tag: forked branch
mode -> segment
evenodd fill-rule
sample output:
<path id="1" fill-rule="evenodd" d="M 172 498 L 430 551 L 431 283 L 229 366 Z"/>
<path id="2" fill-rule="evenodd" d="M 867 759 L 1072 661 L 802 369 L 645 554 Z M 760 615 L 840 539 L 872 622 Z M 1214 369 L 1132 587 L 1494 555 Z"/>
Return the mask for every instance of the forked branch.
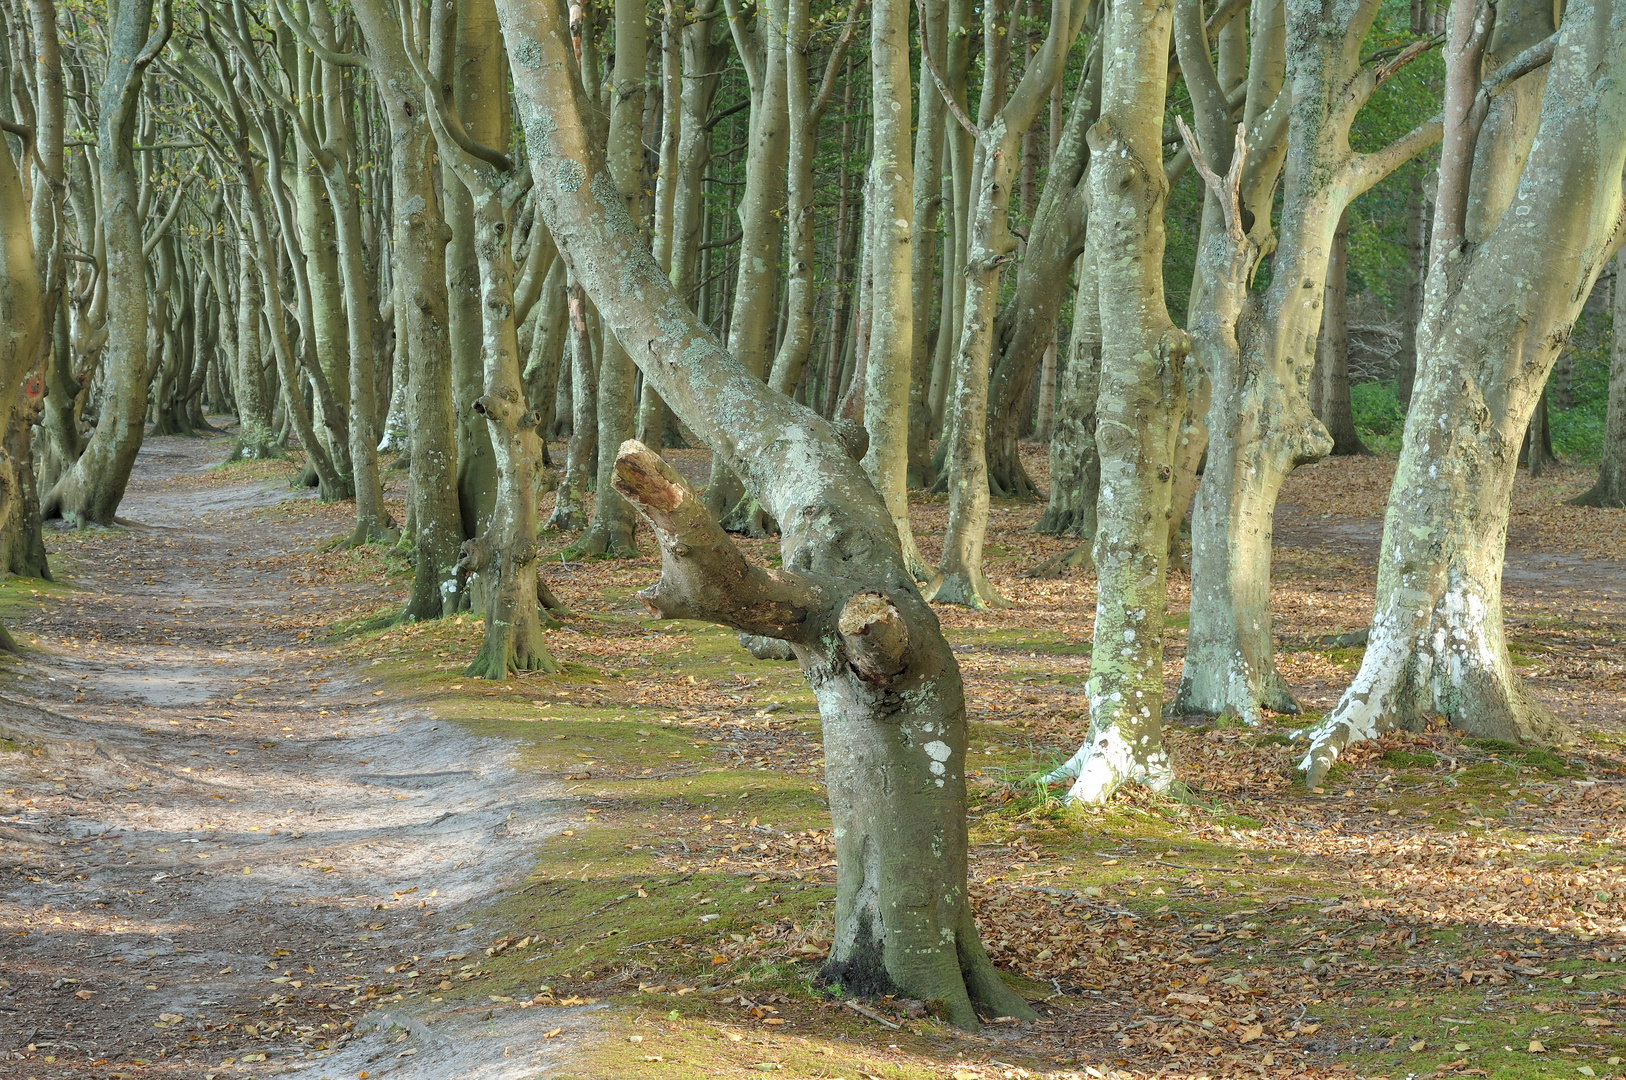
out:
<path id="1" fill-rule="evenodd" d="M 1217 175 L 1201 154 L 1196 138 L 1182 116 L 1176 115 L 1176 123 L 1194 166 L 1220 204 L 1228 234 L 1236 245 L 1242 244 L 1247 239 L 1241 223 L 1240 193 L 1247 154 L 1246 125 L 1239 122 L 1235 130 L 1235 144 L 1229 169 L 1223 178 Z"/>

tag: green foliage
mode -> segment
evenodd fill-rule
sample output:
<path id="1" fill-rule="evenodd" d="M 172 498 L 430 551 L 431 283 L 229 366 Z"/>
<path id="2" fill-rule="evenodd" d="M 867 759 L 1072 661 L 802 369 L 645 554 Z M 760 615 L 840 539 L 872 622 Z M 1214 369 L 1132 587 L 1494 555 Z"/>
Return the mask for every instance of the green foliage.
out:
<path id="1" fill-rule="evenodd" d="M 1399 432 L 1404 423 L 1405 413 L 1399 401 L 1396 384 L 1392 381 L 1358 383 L 1351 386 L 1351 405 L 1355 423 L 1362 434 L 1386 435 Z"/>

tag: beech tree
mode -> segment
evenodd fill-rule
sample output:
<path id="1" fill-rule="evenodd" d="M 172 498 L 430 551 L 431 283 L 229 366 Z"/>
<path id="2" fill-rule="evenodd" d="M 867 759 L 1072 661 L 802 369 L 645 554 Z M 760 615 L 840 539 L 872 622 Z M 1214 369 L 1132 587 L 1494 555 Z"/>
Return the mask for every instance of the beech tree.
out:
<path id="1" fill-rule="evenodd" d="M 1521 443 L 1556 356 L 1598 274 L 1626 237 L 1626 208 L 1621 181 L 1626 154 L 1626 10 L 1586 3 L 1567 7 L 1555 34 L 1530 33 L 1529 23 L 1551 29 L 1552 9 L 1487 10 L 1456 4 L 1450 13 L 1443 147 L 1418 346 L 1418 373 L 1386 516 L 1372 628 L 1360 670 L 1334 710 L 1310 731 L 1311 746 L 1302 763 L 1307 783 L 1318 784 L 1346 746 L 1399 726 L 1415 727 L 1435 712 L 1470 734 L 1516 741 L 1562 741 L 1569 727 L 1528 694 L 1512 668 L 1502 628 L 1501 582 L 1510 496 Z"/>
<path id="2" fill-rule="evenodd" d="M 820 702 L 838 858 L 836 938 L 826 975 L 862 993 L 888 989 L 943 1003 L 956 1023 L 975 1025 L 974 1001 L 995 1014 L 1032 1016 L 1030 1008 L 998 978 L 978 940 L 966 894 L 965 705 L 959 672 L 935 618 L 911 580 L 890 514 L 833 425 L 773 390 L 728 352 L 699 322 L 645 247 L 587 126 L 588 102 L 571 53 L 565 12 L 555 0 L 501 0 L 499 6 L 545 220 L 574 272 L 664 401 L 720 454 L 782 528 L 783 569 L 768 570 L 748 564 L 673 470 L 641 444 L 623 445 L 616 457 L 616 484 L 653 526 L 662 551 L 662 580 L 643 595 L 652 608 L 666 617 L 701 617 L 790 643 Z"/>

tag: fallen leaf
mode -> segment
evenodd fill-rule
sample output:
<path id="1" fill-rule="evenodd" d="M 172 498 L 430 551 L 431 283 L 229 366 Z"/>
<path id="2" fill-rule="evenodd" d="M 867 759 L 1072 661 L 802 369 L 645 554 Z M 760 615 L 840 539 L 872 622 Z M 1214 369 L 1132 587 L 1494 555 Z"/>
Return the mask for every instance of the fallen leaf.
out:
<path id="1" fill-rule="evenodd" d="M 1546 1053 L 1546 1048 L 1540 1040 L 1534 1039 L 1529 1041 L 1528 1050 L 1531 1053 Z"/>

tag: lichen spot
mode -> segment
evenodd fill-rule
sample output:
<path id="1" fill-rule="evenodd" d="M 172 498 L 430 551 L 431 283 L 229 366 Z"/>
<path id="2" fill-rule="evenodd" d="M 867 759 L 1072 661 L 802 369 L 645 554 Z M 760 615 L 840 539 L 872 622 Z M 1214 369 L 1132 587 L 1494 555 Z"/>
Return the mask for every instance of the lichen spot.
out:
<path id="1" fill-rule="evenodd" d="M 540 68 L 542 64 L 542 54 L 540 46 L 534 39 L 524 38 L 516 45 L 513 51 L 514 60 L 521 66 L 534 70 Z"/>
<path id="2" fill-rule="evenodd" d="M 923 748 L 928 757 L 932 759 L 929 766 L 931 773 L 935 776 L 942 776 L 946 771 L 944 763 L 952 756 L 952 750 L 947 744 L 939 740 L 935 740 L 925 744 Z"/>
<path id="3" fill-rule="evenodd" d="M 566 191 L 578 191 L 586 179 L 586 173 L 584 168 L 573 159 L 566 158 L 559 161 L 555 170 L 555 179 L 558 186 Z"/>

